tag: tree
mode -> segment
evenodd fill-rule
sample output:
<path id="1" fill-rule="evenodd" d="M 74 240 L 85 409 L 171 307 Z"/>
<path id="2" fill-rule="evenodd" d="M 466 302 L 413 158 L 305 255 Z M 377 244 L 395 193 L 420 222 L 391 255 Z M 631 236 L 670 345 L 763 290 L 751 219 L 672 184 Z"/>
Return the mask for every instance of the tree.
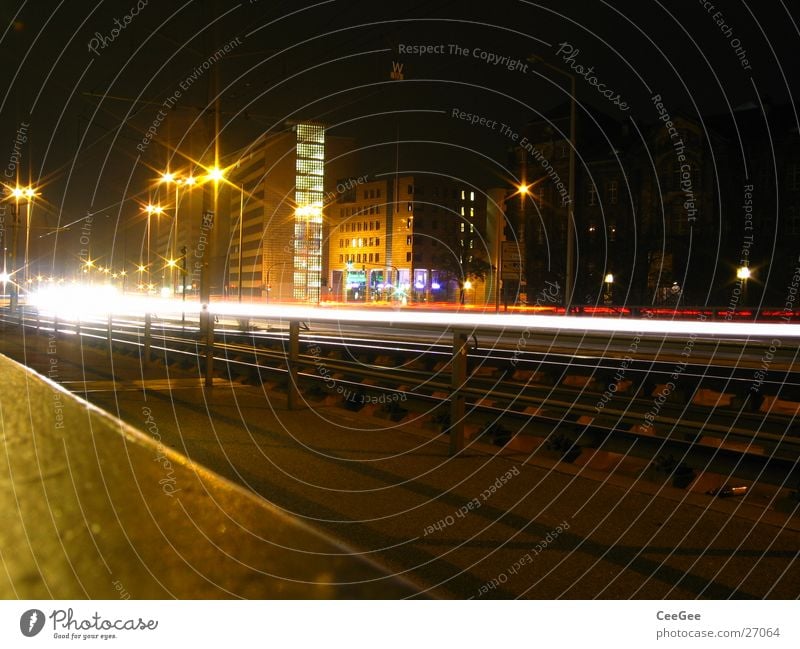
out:
<path id="1" fill-rule="evenodd" d="M 440 253 L 434 257 L 433 261 L 439 273 L 439 281 L 457 281 L 459 288 L 459 302 L 464 305 L 465 297 L 465 283 L 473 281 L 484 281 L 490 273 L 492 268 L 482 255 L 471 249 L 456 249 L 454 254 Z"/>

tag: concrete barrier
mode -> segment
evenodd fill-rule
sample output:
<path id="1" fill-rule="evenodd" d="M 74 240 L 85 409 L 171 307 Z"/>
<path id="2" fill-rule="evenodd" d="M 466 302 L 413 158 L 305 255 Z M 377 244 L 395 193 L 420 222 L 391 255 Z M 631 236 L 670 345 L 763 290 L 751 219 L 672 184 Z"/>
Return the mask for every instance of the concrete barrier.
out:
<path id="1" fill-rule="evenodd" d="M 132 427 L 63 390 L 59 385 L 0 355 L 3 388 L 0 392 L 0 547 L 0 597 L 29 599 L 201 598 L 397 598 L 414 594 L 413 586 L 356 555 L 354 551 L 270 505 L 266 501 L 199 466 Z M 58 377 L 58 355 L 52 354 L 50 376 Z"/>

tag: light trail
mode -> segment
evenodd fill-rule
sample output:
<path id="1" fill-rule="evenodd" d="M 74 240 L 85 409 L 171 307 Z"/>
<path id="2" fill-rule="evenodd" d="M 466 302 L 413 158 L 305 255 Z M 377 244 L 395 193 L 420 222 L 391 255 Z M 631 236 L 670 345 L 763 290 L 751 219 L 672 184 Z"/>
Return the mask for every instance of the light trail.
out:
<path id="1" fill-rule="evenodd" d="M 656 335 L 694 335 L 721 338 L 800 338 L 799 324 L 671 320 L 543 315 L 419 311 L 412 308 L 389 310 L 320 307 L 280 304 L 210 302 L 208 306 L 210 314 L 233 318 L 253 318 L 277 321 L 299 320 L 306 322 L 386 325 L 434 329 L 495 330 L 520 331 L 522 335 L 533 330 L 568 331 L 587 333 L 612 333 Z M 108 286 L 75 285 L 42 290 L 31 296 L 30 302 L 43 312 L 53 314 L 60 318 L 73 319 L 82 315 L 111 315 L 144 316 L 147 312 L 164 316 L 200 313 L 203 307 L 199 302 L 168 298 L 122 294 Z"/>

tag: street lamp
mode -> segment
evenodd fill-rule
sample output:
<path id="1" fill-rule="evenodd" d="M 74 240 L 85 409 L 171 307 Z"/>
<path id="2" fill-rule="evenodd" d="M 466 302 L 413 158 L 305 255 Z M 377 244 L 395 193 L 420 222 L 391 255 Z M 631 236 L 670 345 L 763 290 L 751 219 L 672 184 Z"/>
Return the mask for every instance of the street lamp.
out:
<path id="1" fill-rule="evenodd" d="M 175 184 L 175 196 L 174 219 L 170 229 L 170 237 L 169 256 L 171 260 L 175 260 L 177 256 L 177 241 L 179 234 L 179 222 L 178 218 L 179 208 L 179 190 L 181 186 L 191 187 L 195 185 L 197 181 L 191 174 L 189 176 L 183 177 L 167 171 L 163 173 L 160 179 L 161 184 Z M 177 289 L 177 283 L 175 275 L 177 264 L 168 264 L 170 271 L 170 283 L 174 293 Z M 222 171 L 216 168 L 218 173 Z"/>
<path id="2" fill-rule="evenodd" d="M 163 208 L 159 205 L 147 204 L 144 209 L 147 215 L 146 233 L 147 247 L 147 267 L 150 267 L 150 255 L 151 233 L 151 226 L 150 217 L 154 214 L 158 216 L 163 213 Z"/>
<path id="3" fill-rule="evenodd" d="M 466 301 L 466 292 L 472 288 L 472 284 L 470 280 L 465 280 L 462 285 L 463 287 L 461 293 L 461 299 L 460 301 L 463 306 Z"/>
<path id="4" fill-rule="evenodd" d="M 612 303 L 612 291 L 613 287 L 614 277 L 612 273 L 607 273 L 604 279 L 606 289 L 604 303 L 608 305 Z"/>
<path id="5" fill-rule="evenodd" d="M 495 313 L 499 313 L 501 297 L 501 286 L 504 261 L 502 252 L 503 248 L 504 227 L 507 220 L 507 202 L 515 196 L 520 195 L 520 219 L 524 220 L 524 200 L 530 193 L 531 185 L 524 182 L 515 185 L 515 191 L 501 190 L 502 194 L 495 194 L 495 198 L 491 198 L 492 202 L 496 202 L 499 208 L 495 221 L 494 284 L 495 306 Z M 523 234 L 518 242 L 522 245 Z"/>
<path id="6" fill-rule="evenodd" d="M 16 260 L 17 238 L 19 215 L 19 204 L 20 200 L 24 200 L 26 204 L 26 224 L 25 247 L 23 265 L 23 276 L 22 285 L 24 286 L 29 278 L 29 249 L 31 214 L 31 204 L 38 194 L 37 190 L 33 186 L 23 187 L 18 185 L 12 188 L 7 186 L 10 196 L 15 200 L 14 232 L 12 244 L 12 276 L 16 271 Z M 18 295 L 17 294 L 18 289 L 15 283 L 12 292 L 11 306 L 12 310 L 16 308 Z"/>
<path id="7" fill-rule="evenodd" d="M 568 78 L 570 82 L 570 145 L 568 191 L 568 201 L 566 239 L 565 300 L 565 315 L 569 315 L 573 292 L 574 274 L 574 256 L 575 234 L 574 219 L 575 179 L 576 123 L 576 76 L 548 63 L 537 56 L 533 55 L 527 58 L 532 64 L 540 63 L 551 70 Z"/>
<path id="8" fill-rule="evenodd" d="M 745 305 L 747 304 L 747 283 L 751 276 L 751 272 L 748 266 L 742 266 L 737 269 L 736 277 L 741 280 L 742 288 L 742 304 Z"/>
<path id="9" fill-rule="evenodd" d="M 276 267 L 288 265 L 292 262 L 284 261 L 279 261 L 269 266 L 266 271 L 266 302 L 269 303 L 270 293 L 270 274 L 272 269 Z"/>

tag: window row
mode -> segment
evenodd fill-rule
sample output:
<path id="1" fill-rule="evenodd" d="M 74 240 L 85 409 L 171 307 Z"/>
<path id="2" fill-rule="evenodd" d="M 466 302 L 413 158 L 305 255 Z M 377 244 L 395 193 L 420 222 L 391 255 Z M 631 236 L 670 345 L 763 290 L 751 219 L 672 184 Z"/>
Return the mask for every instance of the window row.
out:
<path id="1" fill-rule="evenodd" d="M 380 187 L 375 189 L 367 189 L 363 191 L 363 197 L 365 200 L 368 199 L 381 198 L 381 191 Z"/>
<path id="2" fill-rule="evenodd" d="M 441 197 L 446 198 L 449 194 L 453 199 L 457 199 L 459 195 L 459 190 L 455 189 L 450 190 L 436 186 L 432 187 L 432 195 L 435 197 Z M 425 195 L 425 188 L 421 186 L 415 186 L 410 183 L 407 187 L 407 193 L 410 195 L 416 195 L 420 196 Z M 460 196 L 461 200 L 475 201 L 475 192 L 473 191 L 460 190 Z"/>
<path id="3" fill-rule="evenodd" d="M 357 253 L 359 254 L 339 255 L 339 263 L 380 263 L 380 253 Z"/>
<path id="4" fill-rule="evenodd" d="M 345 223 L 340 226 L 340 232 L 345 232 L 377 231 L 381 231 L 381 221 L 374 221 Z"/>
<path id="5" fill-rule="evenodd" d="M 339 213 L 339 218 L 346 218 L 354 216 L 367 215 L 381 215 L 381 205 L 375 205 L 373 206 L 358 208 L 352 207 L 344 208 L 340 208 Z"/>
<path id="6" fill-rule="evenodd" d="M 371 237 L 367 238 L 339 239 L 339 248 L 374 246 L 381 246 L 380 237 Z"/>

